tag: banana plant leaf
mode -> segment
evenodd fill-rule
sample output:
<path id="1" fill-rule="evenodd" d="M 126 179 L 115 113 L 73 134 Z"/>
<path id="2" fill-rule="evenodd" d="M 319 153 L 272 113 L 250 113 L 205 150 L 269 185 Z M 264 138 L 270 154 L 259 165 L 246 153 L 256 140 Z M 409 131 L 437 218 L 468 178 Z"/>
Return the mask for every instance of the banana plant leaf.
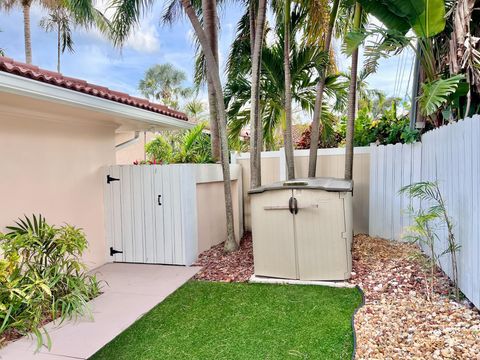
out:
<path id="1" fill-rule="evenodd" d="M 411 27 L 418 37 L 427 38 L 435 35 L 444 30 L 446 21 L 445 18 L 445 0 L 358 0 L 365 10 L 379 19 L 387 28 L 396 30 L 405 34 Z"/>

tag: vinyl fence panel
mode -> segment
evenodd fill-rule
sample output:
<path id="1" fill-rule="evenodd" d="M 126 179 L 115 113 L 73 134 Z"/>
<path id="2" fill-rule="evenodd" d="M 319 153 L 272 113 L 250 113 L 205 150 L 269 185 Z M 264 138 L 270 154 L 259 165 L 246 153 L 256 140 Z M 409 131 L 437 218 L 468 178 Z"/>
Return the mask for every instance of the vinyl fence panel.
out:
<path id="1" fill-rule="evenodd" d="M 406 228 L 413 221 L 407 210 L 411 206 L 417 210 L 420 206 L 427 207 L 428 203 L 410 199 L 406 196 L 397 194 L 401 187 L 420 181 L 437 181 L 446 203 L 447 210 L 455 225 L 454 232 L 460 247 L 458 255 L 459 275 L 459 286 L 462 291 L 476 306 L 480 307 L 480 160 L 480 117 L 479 115 L 424 133 L 421 142 L 413 144 L 401 144 L 382 146 L 370 145 L 370 183 L 369 234 L 401 242 Z M 440 238 L 435 249 L 438 256 L 447 248 L 447 230 L 444 226 L 438 230 Z M 451 277 L 451 265 L 449 255 L 440 258 L 440 266 Z"/>

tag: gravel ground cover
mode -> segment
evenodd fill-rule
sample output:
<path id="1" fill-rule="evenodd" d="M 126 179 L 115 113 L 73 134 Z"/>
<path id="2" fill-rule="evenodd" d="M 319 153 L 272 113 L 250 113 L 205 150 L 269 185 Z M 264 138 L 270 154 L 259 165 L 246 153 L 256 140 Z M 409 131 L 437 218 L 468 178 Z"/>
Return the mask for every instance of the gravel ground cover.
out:
<path id="1" fill-rule="evenodd" d="M 357 340 L 357 359 L 480 359 L 480 314 L 467 300 L 457 303 L 449 298 L 450 286 L 448 279 L 440 270 L 436 274 L 436 292 L 431 301 L 427 300 L 426 281 L 421 263 L 421 254 L 418 248 L 410 244 L 390 242 L 386 240 L 360 235 L 355 237 L 353 253 L 353 263 L 354 273 L 350 282 L 360 285 L 365 293 L 366 304 L 355 314 L 355 325 Z"/>
<path id="2" fill-rule="evenodd" d="M 354 239 L 353 254 L 353 272 L 351 282 L 358 285 L 364 290 L 366 303 L 355 315 L 355 327 L 357 338 L 357 359 L 480 359 L 480 313 L 467 300 L 457 303 L 449 298 L 451 290 L 449 279 L 438 269 L 436 273 L 435 294 L 431 301 L 427 300 L 426 282 L 419 249 L 412 244 L 391 242 L 386 240 L 358 234 Z M 199 257 L 198 265 L 205 267 L 197 274 L 196 279 L 229 282 L 246 282 L 253 273 L 253 260 L 251 235 L 247 233 L 242 240 L 240 250 L 232 254 L 223 255 L 223 243 L 205 252 Z"/>

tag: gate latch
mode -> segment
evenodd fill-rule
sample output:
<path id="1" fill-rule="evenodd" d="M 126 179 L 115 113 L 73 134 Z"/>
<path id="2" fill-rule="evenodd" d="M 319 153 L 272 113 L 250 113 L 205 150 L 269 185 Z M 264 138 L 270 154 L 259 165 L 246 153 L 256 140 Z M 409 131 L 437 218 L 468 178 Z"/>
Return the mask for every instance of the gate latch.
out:
<path id="1" fill-rule="evenodd" d="M 107 175 L 107 183 L 109 184 L 114 181 L 121 181 L 119 180 L 121 179 L 112 177 L 109 175 Z"/>
<path id="2" fill-rule="evenodd" d="M 122 251 L 116 250 L 112 247 L 110 247 L 110 256 L 114 256 L 116 254 L 121 254 L 124 252 Z"/>

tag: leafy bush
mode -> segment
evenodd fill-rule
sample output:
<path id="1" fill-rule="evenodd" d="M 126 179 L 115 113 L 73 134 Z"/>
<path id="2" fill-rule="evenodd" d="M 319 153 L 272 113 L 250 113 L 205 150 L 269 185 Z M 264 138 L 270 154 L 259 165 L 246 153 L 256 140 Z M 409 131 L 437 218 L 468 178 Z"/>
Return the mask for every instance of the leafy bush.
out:
<path id="1" fill-rule="evenodd" d="M 191 163 L 213 163 L 211 155 L 211 144 L 210 135 L 203 133 L 206 123 L 202 123 L 189 130 L 181 132 L 167 132 L 160 135 L 150 142 L 146 144 L 145 149 L 149 158 L 148 161 L 154 164 Z"/>
<path id="2" fill-rule="evenodd" d="M 361 108 L 355 121 L 354 146 L 367 146 L 374 142 L 381 145 L 400 143 L 411 143 L 417 141 L 420 135 L 418 130 L 411 130 L 409 126 L 409 118 L 406 116 L 398 117 L 395 101 L 390 109 L 386 110 L 378 118 L 373 118 L 368 107 Z M 344 139 L 346 131 L 346 119 L 344 116 L 340 123 L 338 131 Z"/>
<path id="3" fill-rule="evenodd" d="M 11 231 L 6 234 L 0 233 L 0 253 L 4 254 L 0 262 L 0 338 L 8 331 L 23 335 L 33 332 L 37 339 L 38 349 L 43 345 L 51 346 L 49 337 L 45 330 L 41 331 L 43 324 L 49 320 L 58 319 L 62 322 L 67 319 L 75 318 L 89 313 L 86 303 L 92 298 L 98 295 L 100 290 L 96 277 L 87 273 L 85 265 L 81 262 L 80 257 L 87 247 L 87 241 L 82 230 L 69 225 L 58 227 L 49 225 L 41 215 L 37 216 L 33 215 L 31 219 L 26 217 L 17 221 L 16 226 L 6 227 Z"/>

